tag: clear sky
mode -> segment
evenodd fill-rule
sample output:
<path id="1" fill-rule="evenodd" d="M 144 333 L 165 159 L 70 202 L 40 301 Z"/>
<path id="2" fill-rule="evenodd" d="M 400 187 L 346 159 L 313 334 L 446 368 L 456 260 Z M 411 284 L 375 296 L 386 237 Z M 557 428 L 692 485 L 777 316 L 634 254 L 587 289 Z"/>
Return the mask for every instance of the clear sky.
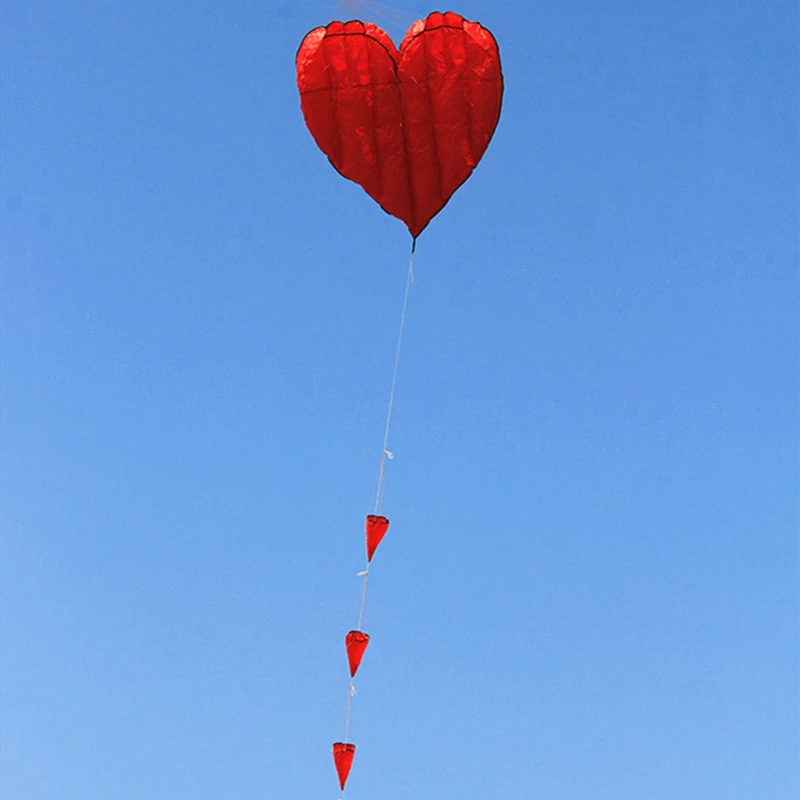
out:
<path id="1" fill-rule="evenodd" d="M 507 85 L 500 125 L 481 165 L 419 239 L 396 397 L 386 511 L 393 523 L 373 563 L 366 630 L 373 636 L 356 683 L 351 737 L 358 746 L 347 799 L 786 800 L 798 794 L 798 11 L 790 0 L 571 0 L 497 4 L 465 1 L 451 9 L 490 27 L 499 42 Z M 353 624 L 364 558 L 363 527 L 378 465 L 410 239 L 405 227 L 332 169 L 304 127 L 295 85 L 294 55 L 305 32 L 331 20 L 334 2 L 5 0 L 0 21 L 2 122 L 2 619 L 1 794 L 4 800 L 301 800 L 339 796 L 329 746 L 341 736 L 347 681 L 343 636 Z M 395 4 L 410 20 L 438 9 L 419 3 Z"/>

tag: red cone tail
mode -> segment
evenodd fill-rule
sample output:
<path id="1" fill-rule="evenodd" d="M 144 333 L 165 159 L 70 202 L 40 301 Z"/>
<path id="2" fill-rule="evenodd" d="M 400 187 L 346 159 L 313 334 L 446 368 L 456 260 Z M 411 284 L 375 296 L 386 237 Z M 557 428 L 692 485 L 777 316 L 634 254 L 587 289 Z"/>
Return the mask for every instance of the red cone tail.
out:
<path id="1" fill-rule="evenodd" d="M 336 743 L 332 746 L 333 756 L 341 790 L 344 790 L 351 768 L 356 748 L 354 744 Z"/>
<path id="2" fill-rule="evenodd" d="M 360 631 L 350 631 L 346 636 L 345 642 L 351 677 L 354 677 L 360 665 L 364 653 L 368 645 L 370 636 Z"/>
<path id="3" fill-rule="evenodd" d="M 382 540 L 389 526 L 389 521 L 386 517 L 374 515 L 370 515 L 366 517 L 366 543 L 368 562 L 371 560 L 378 546 Z"/>

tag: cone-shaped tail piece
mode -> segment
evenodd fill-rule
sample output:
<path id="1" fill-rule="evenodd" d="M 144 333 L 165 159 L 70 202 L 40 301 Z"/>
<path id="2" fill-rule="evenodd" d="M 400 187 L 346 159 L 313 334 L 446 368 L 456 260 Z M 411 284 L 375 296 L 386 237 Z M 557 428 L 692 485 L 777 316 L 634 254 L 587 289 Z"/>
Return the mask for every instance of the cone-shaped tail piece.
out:
<path id="1" fill-rule="evenodd" d="M 368 562 L 371 561 L 375 551 L 383 538 L 389 526 L 389 521 L 386 517 L 374 515 L 368 515 L 366 518 L 366 543 Z"/>
<path id="2" fill-rule="evenodd" d="M 360 665 L 364 653 L 368 645 L 370 639 L 369 635 L 360 631 L 351 631 L 346 634 L 345 642 L 351 677 L 354 677 Z"/>
<path id="3" fill-rule="evenodd" d="M 347 781 L 356 749 L 356 745 L 343 743 L 334 743 L 332 748 L 333 752 L 333 756 L 341 790 L 343 790 Z"/>

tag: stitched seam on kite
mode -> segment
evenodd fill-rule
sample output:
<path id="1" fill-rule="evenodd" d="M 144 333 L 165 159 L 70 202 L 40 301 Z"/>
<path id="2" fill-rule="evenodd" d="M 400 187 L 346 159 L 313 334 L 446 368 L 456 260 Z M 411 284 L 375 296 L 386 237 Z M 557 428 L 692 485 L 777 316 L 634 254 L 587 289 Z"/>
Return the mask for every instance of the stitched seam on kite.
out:
<path id="1" fill-rule="evenodd" d="M 433 27 L 429 28 L 425 27 L 420 32 L 415 34 L 408 40 L 407 47 L 416 39 L 425 33 L 430 31 L 437 30 L 445 29 L 458 30 L 463 30 L 463 26 L 456 26 L 447 24 L 443 24 Z"/>
<path id="2" fill-rule="evenodd" d="M 384 190 L 384 178 L 382 165 L 383 163 L 380 157 L 379 146 L 376 129 L 377 125 L 376 116 L 377 105 L 375 95 L 373 90 L 371 100 L 372 136 L 374 156 L 377 169 L 379 188 L 379 197 L 383 198 Z M 367 61 L 370 72 L 372 71 L 372 64 L 371 49 L 367 43 Z M 374 85 L 370 85 L 370 89 L 374 90 Z"/>
<path id="3" fill-rule="evenodd" d="M 460 98 L 465 109 L 465 116 L 467 119 L 467 128 L 466 137 L 468 145 L 470 149 L 470 157 L 474 162 L 474 149 L 472 133 L 472 125 L 473 121 L 472 108 L 468 98 L 470 84 L 469 75 L 465 74 L 457 76 L 456 80 L 460 91 Z M 464 62 L 467 62 L 466 56 L 467 50 L 466 40 L 468 35 L 466 31 L 463 27 L 459 29 L 463 35 L 461 39 L 461 43 L 464 51 Z M 447 63 L 448 72 L 454 65 L 453 59 L 449 59 Z M 446 60 L 448 59 L 449 49 L 445 47 L 444 51 Z M 469 165 L 469 175 L 473 171 L 474 167 Z M 463 151 L 458 154 L 463 157 Z M 455 190 L 447 198 L 451 197 Z"/>
<path id="4" fill-rule="evenodd" d="M 395 70 L 397 66 L 397 60 L 392 52 L 378 39 L 372 36 L 365 31 L 357 32 L 335 33 L 328 33 L 326 27 L 326 33 L 325 38 L 333 39 L 335 38 L 351 36 L 363 36 L 372 40 L 384 49 L 395 65 Z"/>
<path id="5" fill-rule="evenodd" d="M 417 210 L 414 192 L 410 159 L 410 153 L 405 122 L 405 101 L 402 81 L 399 74 L 399 63 L 396 68 L 398 76 L 398 86 L 400 102 L 401 118 L 400 120 L 405 161 L 407 183 L 408 199 L 411 211 L 411 226 L 408 226 L 410 231 L 412 226 L 416 230 L 417 222 Z M 416 241 L 416 234 L 412 233 L 413 240 Z"/>
<path id="6" fill-rule="evenodd" d="M 414 184 L 413 184 L 407 133 L 405 122 L 405 103 L 403 96 L 402 83 L 399 82 L 399 87 L 401 103 L 401 115 L 402 137 L 405 159 L 407 182 L 408 198 L 411 210 L 412 218 L 411 222 L 415 230 L 417 226 L 417 206 L 414 193 Z M 415 242 L 417 234 L 412 233 L 412 236 Z"/>
<path id="7" fill-rule="evenodd" d="M 385 82 L 376 82 L 360 84 L 353 84 L 352 86 L 344 87 L 324 87 L 316 89 L 303 89 L 301 93 L 304 95 L 317 93 L 325 91 L 339 91 L 344 89 L 363 88 L 373 86 L 379 87 L 384 86 L 393 86 L 398 84 L 390 81 Z M 489 78 L 478 78 L 478 82 L 494 84 L 496 82 Z M 427 75 L 421 82 L 427 83 L 428 80 Z"/>
<path id="8" fill-rule="evenodd" d="M 316 89 L 309 89 L 303 90 L 303 94 L 312 94 L 324 91 L 339 91 L 347 89 L 373 87 L 390 86 L 397 85 L 389 80 L 385 82 L 374 82 L 354 84 L 346 87 L 324 87 Z"/>
<path id="9" fill-rule="evenodd" d="M 423 45 L 425 56 L 425 74 L 426 92 L 431 120 L 431 128 L 436 151 L 436 174 L 438 186 L 438 194 L 440 201 L 444 201 L 443 192 L 443 183 L 441 169 L 441 165 L 440 148 L 434 119 L 433 98 L 433 94 L 430 90 L 429 59 L 428 61 L 429 47 L 426 40 L 423 40 Z"/>
<path id="10" fill-rule="evenodd" d="M 405 112 L 406 106 L 405 101 L 403 84 L 399 72 L 399 59 L 395 64 L 395 73 L 397 77 L 397 82 L 400 102 L 402 138 L 405 160 L 407 181 L 408 199 L 411 211 L 411 226 L 407 225 L 412 236 L 414 244 L 412 244 L 412 255 L 418 233 L 415 234 L 411 229 L 417 230 L 417 206 L 415 197 L 411 166 L 410 151 L 406 126 L 405 121 Z M 403 58 L 403 53 L 399 53 L 399 58 Z"/>
<path id="11" fill-rule="evenodd" d="M 343 164 L 344 160 L 344 141 L 341 132 L 337 112 L 338 106 L 334 99 L 334 93 L 332 80 L 331 76 L 333 71 L 328 49 L 324 47 L 325 39 L 323 39 L 322 43 L 325 63 L 325 71 L 328 82 L 328 88 L 332 113 L 333 129 L 336 139 L 336 151 L 331 155 L 338 156 L 338 161 Z M 329 156 L 329 160 L 334 163 L 333 158 Z"/>
<path id="12" fill-rule="evenodd" d="M 470 167 L 470 175 L 476 164 L 475 145 L 473 136 L 474 124 L 473 107 L 471 101 L 472 97 L 471 82 L 467 74 L 463 84 L 463 98 L 466 109 L 466 115 L 468 123 L 467 130 L 467 135 L 470 151 L 470 156 L 473 163 Z M 465 57 L 467 52 L 468 47 L 467 43 L 468 35 L 466 30 L 462 29 L 464 33 L 463 42 Z"/>

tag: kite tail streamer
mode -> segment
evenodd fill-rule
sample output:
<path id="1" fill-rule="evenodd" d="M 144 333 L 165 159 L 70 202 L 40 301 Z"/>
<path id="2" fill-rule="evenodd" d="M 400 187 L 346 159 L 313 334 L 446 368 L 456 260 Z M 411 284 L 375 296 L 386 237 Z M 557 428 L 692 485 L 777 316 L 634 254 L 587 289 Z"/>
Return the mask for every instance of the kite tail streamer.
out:
<path id="1" fill-rule="evenodd" d="M 388 446 L 398 369 L 410 289 L 414 279 L 413 266 L 416 243 L 416 237 L 412 243 L 395 354 L 381 456 L 375 496 L 374 514 L 367 517 L 367 562 L 365 570 L 359 574 L 363 579 L 357 629 L 349 633 L 346 638 L 351 669 L 351 678 L 349 684 L 344 719 L 344 742 L 334 745 L 334 757 L 339 775 L 343 798 L 344 788 L 355 748 L 348 743 L 352 702 L 356 690 L 352 679 L 360 663 L 361 656 L 370 637 L 362 632 L 365 613 L 370 562 L 375 549 L 383 536 L 390 522 L 384 517 L 379 516 L 380 507 L 385 495 L 385 482 L 386 460 L 394 458 Z M 358 648 L 359 641 L 357 636 L 362 636 L 360 650 L 355 651 L 351 658 L 351 644 Z M 342 748 L 352 748 L 349 753 L 342 754 Z M 349 760 L 342 760 L 346 755 Z"/>

